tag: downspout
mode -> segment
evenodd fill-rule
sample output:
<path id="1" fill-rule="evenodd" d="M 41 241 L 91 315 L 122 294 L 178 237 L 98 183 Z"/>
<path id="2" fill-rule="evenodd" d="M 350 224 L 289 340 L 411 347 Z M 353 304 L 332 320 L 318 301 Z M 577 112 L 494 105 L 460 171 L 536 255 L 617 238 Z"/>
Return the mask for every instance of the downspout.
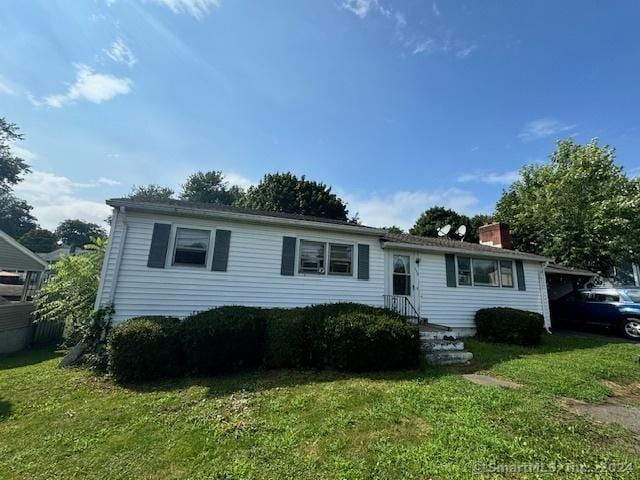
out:
<path id="1" fill-rule="evenodd" d="M 544 327 L 548 334 L 552 334 L 550 320 L 551 314 L 549 306 L 548 294 L 547 290 L 546 277 L 546 269 L 550 263 L 549 261 L 545 261 L 542 267 L 542 269 L 539 282 L 540 282 L 541 299 L 543 302 L 543 312 L 548 313 L 548 316 L 545 316 Z M 544 300 L 544 299 L 546 299 L 546 306 Z M 547 322 L 547 318 L 549 319 Z"/>

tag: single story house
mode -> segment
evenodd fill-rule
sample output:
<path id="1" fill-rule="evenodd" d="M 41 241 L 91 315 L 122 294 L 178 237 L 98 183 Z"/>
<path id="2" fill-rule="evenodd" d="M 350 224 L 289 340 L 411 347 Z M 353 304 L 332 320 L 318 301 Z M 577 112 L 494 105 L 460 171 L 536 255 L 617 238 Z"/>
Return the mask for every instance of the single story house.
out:
<path id="1" fill-rule="evenodd" d="M 389 233 L 384 230 L 346 222 L 305 216 L 175 200 L 152 202 L 123 199 L 112 199 L 105 202 L 114 209 L 108 245 L 99 285 L 96 307 L 112 304 L 115 310 L 114 322 L 141 315 L 167 315 L 184 317 L 194 312 L 225 305 L 240 305 L 266 307 L 294 307 L 333 302 L 355 302 L 394 309 L 407 316 L 454 329 L 460 334 L 474 332 L 474 312 L 483 307 L 506 306 L 543 313 L 547 326 L 550 322 L 545 273 L 548 258 L 493 246 L 450 240 Z"/>

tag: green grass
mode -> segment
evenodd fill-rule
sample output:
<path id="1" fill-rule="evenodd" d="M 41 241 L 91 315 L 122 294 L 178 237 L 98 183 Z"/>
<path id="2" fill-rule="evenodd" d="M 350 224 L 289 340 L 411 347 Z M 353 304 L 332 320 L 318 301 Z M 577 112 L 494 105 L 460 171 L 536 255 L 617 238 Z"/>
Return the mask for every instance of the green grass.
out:
<path id="1" fill-rule="evenodd" d="M 79 369 L 57 369 L 59 354 L 46 350 L 33 350 L 0 360 L 0 478 L 170 479 L 265 478 L 309 479 L 326 478 L 471 478 L 474 463 L 564 462 L 593 464 L 614 462 L 633 463 L 636 471 L 623 475 L 603 472 L 601 478 L 637 478 L 640 458 L 636 440 L 622 427 L 598 425 L 568 414 L 555 405 L 554 398 L 558 394 L 597 402 L 610 393 L 598 380 L 607 379 L 621 383 L 640 382 L 640 370 L 636 361 L 640 348 L 627 344 L 605 344 L 597 340 L 547 337 L 543 345 L 534 349 L 491 345 L 468 339 L 467 346 L 477 356 L 472 366 L 359 376 L 332 372 L 258 371 L 223 377 L 187 379 L 123 388 Z M 483 387 L 466 382 L 459 374 L 468 371 L 484 371 L 525 384 L 518 391 Z"/>

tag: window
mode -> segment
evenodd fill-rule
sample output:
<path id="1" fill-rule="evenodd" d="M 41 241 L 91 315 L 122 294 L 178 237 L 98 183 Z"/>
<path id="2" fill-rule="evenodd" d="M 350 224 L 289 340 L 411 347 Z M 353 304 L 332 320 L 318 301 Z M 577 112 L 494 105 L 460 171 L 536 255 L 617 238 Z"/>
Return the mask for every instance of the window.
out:
<path id="1" fill-rule="evenodd" d="M 471 258 L 467 257 L 457 257 L 458 269 L 458 281 L 459 285 L 463 285 L 468 286 L 472 285 L 471 262 Z"/>
<path id="2" fill-rule="evenodd" d="M 410 257 L 402 255 L 394 255 L 393 260 L 393 295 L 411 295 L 411 290 L 410 261 Z"/>
<path id="3" fill-rule="evenodd" d="M 353 255 L 353 245 L 348 245 L 330 244 L 329 255 L 329 274 L 342 275 L 352 275 Z"/>
<path id="4" fill-rule="evenodd" d="M 473 259 L 473 284 L 480 286 L 491 286 L 495 287 L 499 286 L 498 263 L 496 260 L 480 259 Z"/>
<path id="5" fill-rule="evenodd" d="M 513 265 L 512 261 L 508 260 L 500 260 L 500 269 L 501 283 L 502 287 L 514 287 L 513 278 Z"/>
<path id="6" fill-rule="evenodd" d="M 608 303 L 619 302 L 620 300 L 619 296 L 616 294 L 604 292 L 600 293 L 601 292 L 592 292 L 588 301 L 598 303 Z"/>
<path id="7" fill-rule="evenodd" d="M 300 243 L 300 255 L 299 272 L 304 273 L 325 274 L 325 250 L 326 244 L 321 242 L 317 242 L 301 240 Z"/>
<path id="8" fill-rule="evenodd" d="M 202 230 L 185 228 L 176 228 L 176 234 L 174 256 L 173 265 L 205 266 L 210 238 L 210 232 L 206 230 Z"/>
<path id="9" fill-rule="evenodd" d="M 630 300 L 635 303 L 640 303 L 640 290 L 627 290 L 626 293 Z"/>

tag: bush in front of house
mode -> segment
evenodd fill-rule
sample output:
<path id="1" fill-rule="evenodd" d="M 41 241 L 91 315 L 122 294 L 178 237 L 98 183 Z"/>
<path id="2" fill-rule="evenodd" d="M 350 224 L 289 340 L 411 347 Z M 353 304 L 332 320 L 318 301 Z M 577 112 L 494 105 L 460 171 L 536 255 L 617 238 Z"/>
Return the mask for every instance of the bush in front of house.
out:
<path id="1" fill-rule="evenodd" d="M 384 370 L 390 370 L 417 367 L 420 357 L 420 341 L 417 327 L 409 324 L 386 312 L 366 313 L 353 311 L 328 318 L 325 324 L 325 341 L 329 347 L 326 351 L 327 357 L 326 362 L 329 367 L 341 370 L 361 371 Z"/>
<path id="2" fill-rule="evenodd" d="M 180 321 L 173 317 L 151 316 L 145 316 L 127 319 L 113 327 L 109 333 L 107 343 L 107 353 L 108 371 L 118 381 L 124 383 L 142 381 L 175 376 L 182 374 L 182 349 L 180 343 Z"/>
<path id="3" fill-rule="evenodd" d="M 478 310 L 475 316 L 475 320 L 478 337 L 494 342 L 518 344 L 519 345 L 536 345 L 540 342 L 544 327 L 544 319 L 542 315 L 538 313 L 516 309 L 503 307 L 495 307 Z"/>
<path id="4" fill-rule="evenodd" d="M 181 330 L 182 343 L 187 373 L 213 374 L 238 370 L 244 368 L 257 367 L 263 360 L 264 333 L 269 310 L 259 308 L 238 306 L 225 306 L 197 313 L 188 317 L 183 321 Z"/>

